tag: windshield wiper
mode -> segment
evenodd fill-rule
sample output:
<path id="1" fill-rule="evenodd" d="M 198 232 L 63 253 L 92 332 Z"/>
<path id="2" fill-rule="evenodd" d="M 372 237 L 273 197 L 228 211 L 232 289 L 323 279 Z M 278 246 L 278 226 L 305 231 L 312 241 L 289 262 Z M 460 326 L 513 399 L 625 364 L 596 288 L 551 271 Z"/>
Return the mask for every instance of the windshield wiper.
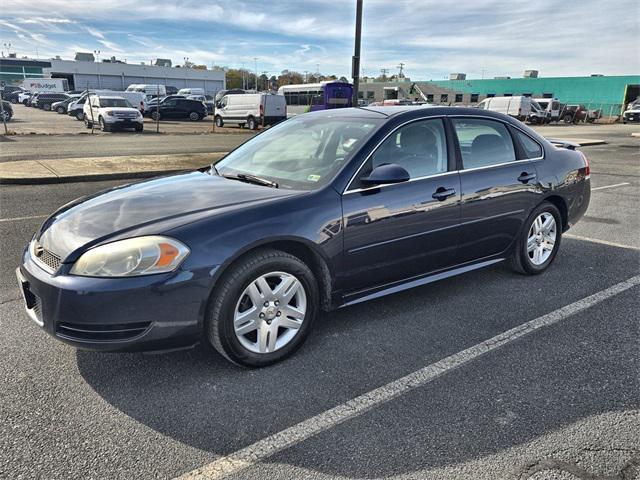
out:
<path id="1" fill-rule="evenodd" d="M 236 175 L 222 175 L 222 177 L 229 179 L 238 180 L 259 185 L 266 186 L 274 188 L 278 188 L 279 187 L 277 183 L 260 177 L 249 174 L 244 173 L 240 173 Z"/>

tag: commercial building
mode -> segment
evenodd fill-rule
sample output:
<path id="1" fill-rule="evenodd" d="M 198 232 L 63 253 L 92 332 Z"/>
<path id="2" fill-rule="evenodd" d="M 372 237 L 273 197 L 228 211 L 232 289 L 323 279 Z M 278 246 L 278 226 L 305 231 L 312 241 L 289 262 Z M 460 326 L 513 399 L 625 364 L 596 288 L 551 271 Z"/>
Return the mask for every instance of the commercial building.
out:
<path id="1" fill-rule="evenodd" d="M 590 109 L 602 109 L 604 116 L 618 116 L 626 105 L 640 96 L 640 75 L 606 76 L 600 75 L 577 77 L 536 77 L 531 71 L 527 77 L 519 78 L 471 79 L 461 78 L 464 74 L 455 74 L 457 79 L 414 82 L 426 96 L 426 101 L 430 103 L 452 105 L 474 105 L 488 97 L 522 95 L 543 98 L 557 98 L 562 102 L 568 104 L 581 104 Z M 385 97 L 385 91 L 390 92 L 390 87 L 399 87 L 399 97 L 414 100 L 423 100 L 416 90 L 405 82 L 392 83 L 386 82 L 361 84 L 361 98 L 371 101 L 382 101 Z"/>
<path id="2" fill-rule="evenodd" d="M 0 58 L 0 80 L 8 84 L 19 84 L 26 78 L 66 78 L 71 90 L 82 90 L 88 88 L 121 90 L 125 89 L 131 84 L 162 84 L 179 88 L 203 88 L 207 94 L 214 94 L 225 87 L 225 72 L 220 69 L 200 69 L 173 67 L 168 59 L 160 61 L 155 65 L 126 63 L 112 59 L 95 62 L 92 54 L 80 54 L 75 57 L 83 60 L 63 60 L 58 58 L 47 60 L 8 58 Z"/>
<path id="3" fill-rule="evenodd" d="M 17 84 L 21 83 L 26 78 L 45 78 L 48 76 L 42 71 L 46 68 L 49 68 L 51 65 L 49 61 L 44 61 L 32 59 L 19 59 L 14 56 L 0 58 L 0 80 L 8 85 Z"/>

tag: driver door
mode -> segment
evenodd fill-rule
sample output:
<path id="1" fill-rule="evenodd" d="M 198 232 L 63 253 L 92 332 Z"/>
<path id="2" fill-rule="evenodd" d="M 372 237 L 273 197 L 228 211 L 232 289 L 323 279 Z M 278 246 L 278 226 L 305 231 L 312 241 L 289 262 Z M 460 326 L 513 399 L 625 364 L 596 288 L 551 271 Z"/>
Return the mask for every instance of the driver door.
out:
<path id="1" fill-rule="evenodd" d="M 456 264 L 457 239 L 456 230 L 460 221 L 460 182 L 459 175 L 450 159 L 443 120 L 438 118 L 416 121 L 400 127 L 389 135 L 386 139 L 370 156 L 343 195 L 344 255 L 344 267 L 341 288 L 348 293 L 403 280 Z M 409 172 L 410 180 L 402 183 L 369 187 L 363 187 L 359 180 L 367 175 L 377 166 L 389 163 L 399 164 Z"/>

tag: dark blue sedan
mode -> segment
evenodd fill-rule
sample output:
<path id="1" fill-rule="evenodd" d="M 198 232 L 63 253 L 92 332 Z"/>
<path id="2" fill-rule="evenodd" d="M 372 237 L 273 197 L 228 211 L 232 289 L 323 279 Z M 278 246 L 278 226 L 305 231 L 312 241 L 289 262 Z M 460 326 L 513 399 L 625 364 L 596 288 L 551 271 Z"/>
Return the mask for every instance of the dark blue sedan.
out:
<path id="1" fill-rule="evenodd" d="M 548 268 L 558 253 L 562 234 L 584 215 L 590 200 L 589 166 L 586 157 L 571 144 L 559 149 L 515 119 L 491 112 L 459 108 L 384 107 L 329 110 L 301 115 L 270 128 L 237 148 L 210 169 L 159 178 L 116 188 L 66 204 L 45 221 L 26 249 L 17 272 L 29 316 L 54 337 L 78 347 L 108 351 L 159 350 L 209 342 L 227 359 L 245 366 L 263 366 L 284 359 L 301 345 L 321 313 L 508 260 L 519 273 L 538 274 Z"/>

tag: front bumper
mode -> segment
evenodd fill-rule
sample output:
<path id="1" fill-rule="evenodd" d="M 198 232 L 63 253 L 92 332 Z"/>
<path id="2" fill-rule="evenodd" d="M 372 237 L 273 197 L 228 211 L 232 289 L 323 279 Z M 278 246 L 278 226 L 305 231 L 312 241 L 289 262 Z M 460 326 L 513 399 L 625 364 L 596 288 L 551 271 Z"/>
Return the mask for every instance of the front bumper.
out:
<path id="1" fill-rule="evenodd" d="M 103 118 L 105 123 L 112 127 L 127 128 L 131 128 L 138 127 L 142 126 L 144 122 L 142 117 L 135 118 L 129 119 L 125 119 L 114 117 L 105 116 Z"/>
<path id="2" fill-rule="evenodd" d="M 627 122 L 640 122 L 640 112 L 630 112 L 624 114 L 624 120 Z"/>
<path id="3" fill-rule="evenodd" d="M 206 303 L 212 287 L 210 272 L 195 272 L 179 270 L 174 273 L 127 278 L 93 278 L 68 275 L 69 265 L 62 264 L 59 273 L 51 275 L 33 261 L 27 248 L 23 256 L 23 261 L 16 273 L 23 295 L 28 316 L 49 334 L 62 341 L 80 348 L 105 351 L 130 351 L 161 350 L 188 346 L 198 342 L 201 336 Z"/>

